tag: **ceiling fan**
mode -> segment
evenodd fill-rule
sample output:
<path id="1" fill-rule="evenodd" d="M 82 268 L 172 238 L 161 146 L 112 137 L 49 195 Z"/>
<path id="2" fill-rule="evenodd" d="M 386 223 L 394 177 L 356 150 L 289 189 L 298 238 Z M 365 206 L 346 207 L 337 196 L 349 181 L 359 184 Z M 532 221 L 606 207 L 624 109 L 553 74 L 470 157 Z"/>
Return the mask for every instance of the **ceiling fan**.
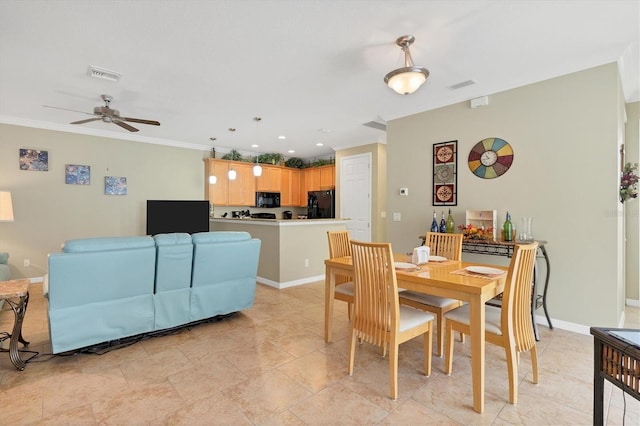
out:
<path id="1" fill-rule="evenodd" d="M 45 107 L 72 111 L 94 116 L 93 118 L 72 122 L 69 124 L 82 124 L 94 121 L 101 120 L 106 123 L 113 123 L 131 132 L 136 132 L 139 130 L 125 122 L 130 122 L 157 126 L 161 125 L 158 121 L 134 118 L 126 117 L 121 117 L 119 111 L 111 108 L 109 105 L 113 98 L 112 96 L 103 94 L 100 98 L 105 102 L 105 106 L 94 107 L 93 114 L 81 111 L 77 111 L 53 106 L 43 105 Z"/>

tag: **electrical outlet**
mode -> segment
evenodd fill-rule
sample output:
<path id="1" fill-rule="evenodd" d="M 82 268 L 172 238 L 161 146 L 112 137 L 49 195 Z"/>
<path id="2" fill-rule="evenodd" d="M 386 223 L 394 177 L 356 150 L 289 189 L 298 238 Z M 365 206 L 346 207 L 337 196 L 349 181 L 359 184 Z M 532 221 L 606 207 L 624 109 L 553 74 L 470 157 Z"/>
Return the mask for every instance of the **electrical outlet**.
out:
<path id="1" fill-rule="evenodd" d="M 304 261 L 304 265 L 305 267 L 309 267 L 309 259 L 305 259 Z"/>
<path id="2" fill-rule="evenodd" d="M 30 259 L 24 259 L 23 264 L 24 262 L 24 267 L 30 267 Z"/>

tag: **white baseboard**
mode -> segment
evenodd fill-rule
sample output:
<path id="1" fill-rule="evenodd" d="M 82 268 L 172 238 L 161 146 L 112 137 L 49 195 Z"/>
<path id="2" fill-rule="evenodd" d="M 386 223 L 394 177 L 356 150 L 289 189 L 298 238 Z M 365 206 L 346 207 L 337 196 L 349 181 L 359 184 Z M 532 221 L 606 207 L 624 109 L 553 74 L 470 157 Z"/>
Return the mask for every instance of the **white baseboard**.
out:
<path id="1" fill-rule="evenodd" d="M 640 300 L 634 299 L 626 299 L 625 303 L 626 303 L 627 306 L 640 307 Z"/>
<path id="2" fill-rule="evenodd" d="M 324 281 L 325 277 L 324 275 L 318 275 L 320 276 L 309 277 L 297 280 L 279 283 L 262 277 L 258 276 L 256 281 L 261 284 L 264 284 L 278 289 L 282 289 L 296 286 L 320 281 Z"/>

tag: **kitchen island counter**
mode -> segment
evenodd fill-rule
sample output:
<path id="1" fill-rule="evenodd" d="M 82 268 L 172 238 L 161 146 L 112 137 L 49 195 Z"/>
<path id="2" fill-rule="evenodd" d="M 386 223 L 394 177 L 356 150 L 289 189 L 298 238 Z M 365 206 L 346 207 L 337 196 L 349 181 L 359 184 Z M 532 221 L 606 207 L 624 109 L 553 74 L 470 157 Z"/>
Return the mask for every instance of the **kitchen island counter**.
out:
<path id="1" fill-rule="evenodd" d="M 262 240 L 258 270 L 257 282 L 279 288 L 283 288 L 318 281 L 324 279 L 324 260 L 328 258 L 328 250 L 327 231 L 345 230 L 348 219 L 270 219 L 248 218 L 211 218 L 210 223 L 210 231 L 246 231 L 253 237 Z"/>

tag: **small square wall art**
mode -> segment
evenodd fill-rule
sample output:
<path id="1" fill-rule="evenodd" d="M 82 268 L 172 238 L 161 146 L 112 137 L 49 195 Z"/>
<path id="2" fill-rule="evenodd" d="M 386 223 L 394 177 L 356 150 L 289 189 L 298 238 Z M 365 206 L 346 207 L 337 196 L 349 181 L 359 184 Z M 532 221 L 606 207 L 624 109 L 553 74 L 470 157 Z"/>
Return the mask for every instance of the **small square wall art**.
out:
<path id="1" fill-rule="evenodd" d="M 127 177 L 119 177 L 105 176 L 105 195 L 127 195 Z"/>
<path id="2" fill-rule="evenodd" d="M 79 165 L 65 164 L 65 183 L 73 185 L 90 185 L 90 166 L 86 165 Z"/>
<path id="3" fill-rule="evenodd" d="M 19 169 L 27 171 L 48 171 L 48 151 L 32 149 L 21 148 L 19 151 Z"/>

